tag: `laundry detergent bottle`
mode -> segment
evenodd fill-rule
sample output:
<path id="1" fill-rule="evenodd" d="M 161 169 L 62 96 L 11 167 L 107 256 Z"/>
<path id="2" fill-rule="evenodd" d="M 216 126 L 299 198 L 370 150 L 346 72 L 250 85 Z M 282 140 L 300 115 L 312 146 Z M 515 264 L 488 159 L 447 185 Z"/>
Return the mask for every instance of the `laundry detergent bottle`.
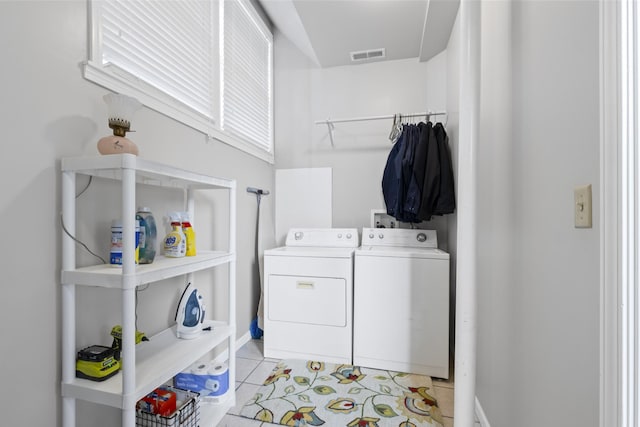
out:
<path id="1" fill-rule="evenodd" d="M 190 222 L 189 212 L 182 212 L 182 221 L 181 225 L 186 238 L 186 256 L 196 256 L 196 239 L 195 232 Z"/>
<path id="2" fill-rule="evenodd" d="M 123 224 L 121 220 L 117 219 L 112 221 L 111 232 L 111 239 L 110 262 L 111 265 L 120 267 L 122 266 L 123 250 Z M 137 265 L 139 262 L 139 255 L 140 229 L 140 224 L 138 220 L 135 220 L 135 233 L 134 260 Z"/>
<path id="3" fill-rule="evenodd" d="M 164 237 L 164 255 L 167 257 L 171 257 L 176 258 L 186 256 L 186 238 L 181 225 L 181 216 L 177 213 L 171 213 L 169 216 L 172 230 Z"/>
<path id="4" fill-rule="evenodd" d="M 155 257 L 156 251 L 157 231 L 155 219 L 152 214 L 150 208 L 146 207 L 139 207 L 135 218 L 140 221 L 140 222 L 139 264 L 148 264 L 152 263 Z"/>

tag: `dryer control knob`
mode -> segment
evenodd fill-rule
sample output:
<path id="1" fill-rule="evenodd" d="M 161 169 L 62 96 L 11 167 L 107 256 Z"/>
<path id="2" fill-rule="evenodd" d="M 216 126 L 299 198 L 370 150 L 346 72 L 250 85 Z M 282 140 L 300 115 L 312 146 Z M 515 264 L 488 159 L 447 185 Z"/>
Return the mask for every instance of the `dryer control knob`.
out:
<path id="1" fill-rule="evenodd" d="M 303 235 L 303 233 L 301 232 L 297 232 L 294 234 L 295 240 L 299 240 L 302 239 Z"/>
<path id="2" fill-rule="evenodd" d="M 336 236 L 340 239 L 342 238 L 342 234 L 340 233 Z"/>
<path id="3" fill-rule="evenodd" d="M 351 239 L 352 238 L 352 234 L 350 233 L 349 232 L 346 236 L 347 239 Z"/>
<path id="4" fill-rule="evenodd" d="M 375 238 L 374 237 L 374 234 L 372 233 L 370 233 L 368 237 L 371 239 Z"/>
<path id="5" fill-rule="evenodd" d="M 427 239 L 427 237 L 425 233 L 418 233 L 416 237 L 419 242 L 425 242 Z"/>
<path id="6" fill-rule="evenodd" d="M 377 236 L 381 239 L 385 238 L 384 237 L 384 234 L 381 233 Z"/>

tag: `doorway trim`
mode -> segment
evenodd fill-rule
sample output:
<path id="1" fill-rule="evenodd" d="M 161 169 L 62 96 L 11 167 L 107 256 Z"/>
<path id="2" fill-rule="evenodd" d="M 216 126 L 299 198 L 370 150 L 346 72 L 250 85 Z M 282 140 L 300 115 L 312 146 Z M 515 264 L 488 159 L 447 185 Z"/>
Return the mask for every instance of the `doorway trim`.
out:
<path id="1" fill-rule="evenodd" d="M 458 158 L 458 205 L 457 228 L 458 226 L 456 289 L 454 419 L 455 427 L 469 427 L 474 425 L 475 419 L 476 357 L 477 328 L 476 269 L 476 204 L 477 146 L 479 135 L 480 93 L 480 70 L 481 2 L 473 0 L 462 0 L 460 4 L 461 44 L 460 69 L 460 106 Z"/>
<path id="2" fill-rule="evenodd" d="M 634 0 L 600 0 L 600 114 L 601 122 L 600 145 L 600 241 L 600 420 L 599 427 L 638 425 L 639 367 L 639 338 L 638 317 L 640 313 L 640 303 L 638 289 L 638 270 L 640 266 L 638 244 L 640 221 L 638 205 L 639 201 L 638 120 L 638 53 L 639 49 L 638 32 L 640 17 L 637 5 Z"/>

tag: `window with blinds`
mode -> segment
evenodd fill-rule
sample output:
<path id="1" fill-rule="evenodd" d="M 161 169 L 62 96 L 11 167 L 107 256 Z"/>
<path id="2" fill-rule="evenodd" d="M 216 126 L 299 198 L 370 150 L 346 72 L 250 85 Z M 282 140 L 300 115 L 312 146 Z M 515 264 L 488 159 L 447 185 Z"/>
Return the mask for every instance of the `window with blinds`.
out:
<path id="1" fill-rule="evenodd" d="M 273 161 L 272 52 L 273 39 L 271 33 L 248 0 L 192 0 L 170 1 L 138 0 L 91 0 L 91 56 L 85 67 L 85 77 L 116 92 L 136 97 L 145 105 L 220 140 L 268 161 Z"/>
<path id="2" fill-rule="evenodd" d="M 223 130 L 245 138 L 268 150 L 272 144 L 272 81 L 271 70 L 273 37 L 252 8 L 240 1 L 221 1 L 221 15 L 224 23 L 221 42 L 222 50 L 221 70 L 222 74 L 221 107 L 221 126 Z"/>

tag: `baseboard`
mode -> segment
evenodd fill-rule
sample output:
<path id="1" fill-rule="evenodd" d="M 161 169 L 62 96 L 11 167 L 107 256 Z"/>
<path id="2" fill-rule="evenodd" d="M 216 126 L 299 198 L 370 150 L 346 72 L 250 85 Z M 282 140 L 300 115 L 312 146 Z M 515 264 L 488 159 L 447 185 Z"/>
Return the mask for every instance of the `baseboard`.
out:
<path id="1" fill-rule="evenodd" d="M 250 331 L 248 331 L 236 340 L 236 352 L 243 346 L 249 342 L 252 338 Z M 227 348 L 224 351 L 214 358 L 215 363 L 221 363 L 226 362 L 229 358 L 229 353 Z"/>
<path id="2" fill-rule="evenodd" d="M 246 344 L 252 340 L 252 336 L 250 331 L 247 331 L 247 332 L 236 340 L 236 351 Z"/>
<path id="3" fill-rule="evenodd" d="M 490 424 L 482 407 L 477 396 L 476 395 L 475 402 L 475 414 L 479 422 L 481 427 L 490 427 Z"/>

